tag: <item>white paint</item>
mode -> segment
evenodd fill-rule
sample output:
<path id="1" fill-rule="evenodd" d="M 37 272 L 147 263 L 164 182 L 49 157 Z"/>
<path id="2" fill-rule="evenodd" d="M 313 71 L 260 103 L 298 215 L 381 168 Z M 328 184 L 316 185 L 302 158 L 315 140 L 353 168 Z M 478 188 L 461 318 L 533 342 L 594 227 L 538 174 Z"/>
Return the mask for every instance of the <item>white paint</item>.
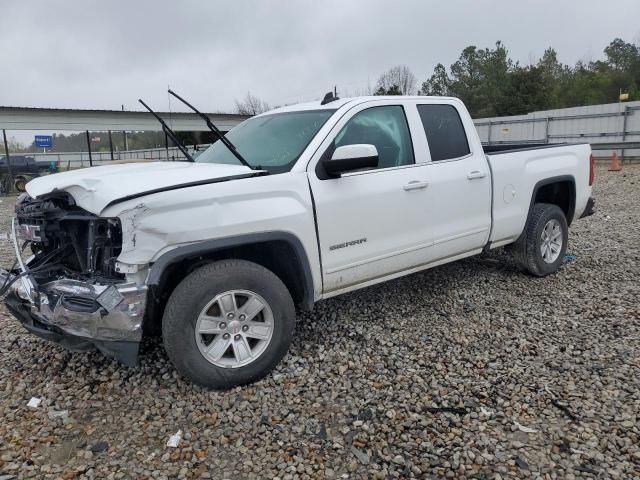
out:
<path id="1" fill-rule="evenodd" d="M 378 156 L 377 148 L 373 145 L 367 144 L 354 144 L 352 145 L 346 145 L 338 147 L 334 152 L 332 156 L 332 160 L 343 160 L 347 159 L 360 158 L 373 157 Z"/>
<path id="2" fill-rule="evenodd" d="M 250 168 L 239 165 L 229 165 L 183 162 L 153 162 L 151 163 L 133 163 L 103 166 L 74 170 L 35 178 L 27 184 L 27 191 L 33 198 L 49 192 L 54 189 L 65 190 L 72 194 L 77 204 L 89 212 L 99 215 L 110 202 L 117 199 L 142 192 L 169 187 L 179 184 L 202 181 L 224 177 L 252 173 Z"/>
<path id="3" fill-rule="evenodd" d="M 509 243 L 516 240 L 524 228 L 530 206 L 533 189 L 538 182 L 553 177 L 574 176 L 576 185 L 576 201 L 574 219 L 578 219 L 584 211 L 592 189 L 588 186 L 590 146 L 586 144 L 520 151 L 497 155 L 488 155 L 493 174 L 494 190 L 494 208 L 493 215 L 494 221 L 491 242 Z M 506 186 L 512 186 L 515 191 L 513 200 L 509 204 L 504 203 L 503 193 Z"/>
<path id="4" fill-rule="evenodd" d="M 503 194 L 503 200 L 505 204 L 508 204 L 512 202 L 515 197 L 516 193 L 515 187 L 513 185 L 509 184 L 504 187 Z"/>

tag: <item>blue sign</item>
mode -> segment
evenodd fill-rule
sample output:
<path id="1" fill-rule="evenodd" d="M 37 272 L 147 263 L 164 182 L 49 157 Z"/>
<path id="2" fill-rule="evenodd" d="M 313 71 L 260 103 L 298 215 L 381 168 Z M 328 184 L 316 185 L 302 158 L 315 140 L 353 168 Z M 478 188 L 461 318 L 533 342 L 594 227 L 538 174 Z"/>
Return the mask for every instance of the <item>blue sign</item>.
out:
<path id="1" fill-rule="evenodd" d="M 36 147 L 43 148 L 52 148 L 53 144 L 53 137 L 49 135 L 35 135 L 35 143 Z"/>

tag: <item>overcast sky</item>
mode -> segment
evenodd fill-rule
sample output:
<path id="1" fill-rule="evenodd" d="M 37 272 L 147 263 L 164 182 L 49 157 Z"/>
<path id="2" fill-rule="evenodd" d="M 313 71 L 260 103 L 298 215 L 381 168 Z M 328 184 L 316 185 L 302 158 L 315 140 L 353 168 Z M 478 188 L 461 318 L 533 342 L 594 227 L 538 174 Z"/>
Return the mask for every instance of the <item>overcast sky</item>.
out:
<path id="1" fill-rule="evenodd" d="M 632 42 L 640 41 L 640 0 L 545 0 L 531 1 L 503 0 L 391 1 L 387 0 L 194 1 L 51 1 L 0 0 L 0 105 L 119 109 L 122 104 L 128 109 L 139 109 L 135 99 L 142 97 L 159 110 L 167 110 L 167 84 L 206 111 L 232 111 L 235 101 L 250 91 L 273 105 L 318 99 L 335 84 L 343 94 L 361 91 L 374 82 L 382 71 L 397 64 L 407 64 L 422 83 L 439 61 L 450 66 L 468 44 L 487 48 L 502 39 L 513 58 L 523 63 L 538 60 L 547 46 L 553 46 L 564 63 L 601 58 L 603 48 L 616 36 Z"/>

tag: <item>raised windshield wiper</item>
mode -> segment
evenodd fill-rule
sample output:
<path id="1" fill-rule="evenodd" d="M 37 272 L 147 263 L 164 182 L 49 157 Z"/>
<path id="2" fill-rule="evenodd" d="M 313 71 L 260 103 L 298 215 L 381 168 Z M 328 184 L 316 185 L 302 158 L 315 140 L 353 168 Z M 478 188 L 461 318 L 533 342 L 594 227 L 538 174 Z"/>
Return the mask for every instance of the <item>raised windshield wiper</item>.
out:
<path id="1" fill-rule="evenodd" d="M 159 116 L 141 99 L 139 99 L 139 102 L 159 121 L 162 126 L 163 131 L 173 142 L 181 152 L 187 159 L 188 161 L 193 162 L 196 160 L 192 157 L 182 143 L 180 142 L 175 134 Z"/>
<path id="2" fill-rule="evenodd" d="M 240 162 L 243 165 L 253 170 L 255 170 L 244 158 L 237 149 L 221 131 L 214 125 L 206 114 L 202 113 L 184 99 L 170 89 L 168 89 L 168 93 L 172 95 L 191 109 L 203 119 L 210 130 L 217 135 L 219 139 Z"/>

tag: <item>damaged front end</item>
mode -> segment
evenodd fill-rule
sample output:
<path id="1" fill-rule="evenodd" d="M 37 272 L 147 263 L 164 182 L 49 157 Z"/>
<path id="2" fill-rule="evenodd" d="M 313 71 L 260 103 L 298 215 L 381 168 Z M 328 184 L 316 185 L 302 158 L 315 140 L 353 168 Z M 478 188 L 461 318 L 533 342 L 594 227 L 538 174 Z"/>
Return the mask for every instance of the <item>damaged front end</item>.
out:
<path id="1" fill-rule="evenodd" d="M 12 223 L 12 239 L 16 255 L 14 266 L 10 271 L 0 270 L 0 293 L 6 293 L 5 303 L 10 310 L 30 332 L 74 350 L 84 350 L 96 348 L 128 365 L 136 365 L 147 296 L 147 286 L 127 280 L 124 274 L 119 272 L 116 260 L 122 249 L 122 230 L 119 218 L 101 218 L 80 208 L 68 193 L 57 192 L 33 199 L 26 195 L 21 196 L 16 205 L 16 215 Z M 22 257 L 31 254 L 26 261 Z"/>

